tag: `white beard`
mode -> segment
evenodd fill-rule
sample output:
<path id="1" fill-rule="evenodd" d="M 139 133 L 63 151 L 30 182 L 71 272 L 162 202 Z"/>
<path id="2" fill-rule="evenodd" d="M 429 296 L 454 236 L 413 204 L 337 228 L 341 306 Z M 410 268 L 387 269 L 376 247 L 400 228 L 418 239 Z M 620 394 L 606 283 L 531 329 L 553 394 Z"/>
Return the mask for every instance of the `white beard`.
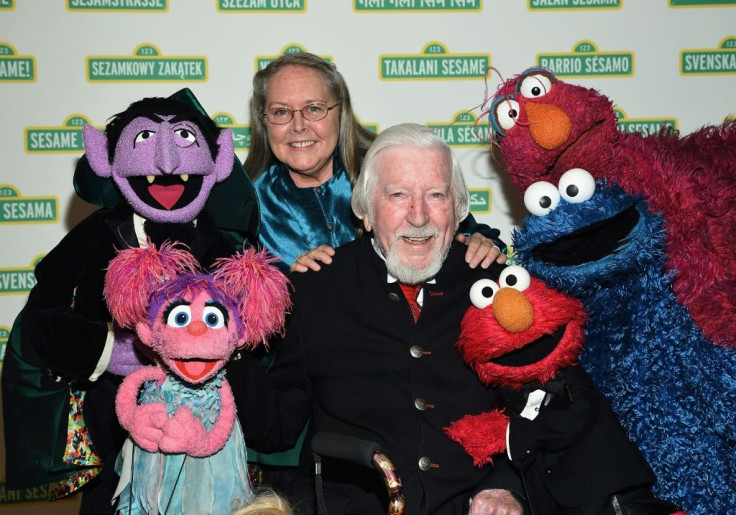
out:
<path id="1" fill-rule="evenodd" d="M 394 243 L 388 252 L 382 248 L 377 238 L 376 240 L 386 260 L 387 271 L 401 282 L 407 284 L 420 284 L 434 277 L 439 272 L 446 257 L 449 251 L 449 245 L 444 249 L 435 250 L 429 263 L 425 266 L 420 268 L 412 267 L 401 261 L 397 251 L 398 242 L 402 237 L 419 238 L 433 237 L 438 239 L 439 233 L 436 228 L 430 226 L 426 226 L 421 228 L 414 228 L 402 231 L 396 234 L 394 239 Z"/>

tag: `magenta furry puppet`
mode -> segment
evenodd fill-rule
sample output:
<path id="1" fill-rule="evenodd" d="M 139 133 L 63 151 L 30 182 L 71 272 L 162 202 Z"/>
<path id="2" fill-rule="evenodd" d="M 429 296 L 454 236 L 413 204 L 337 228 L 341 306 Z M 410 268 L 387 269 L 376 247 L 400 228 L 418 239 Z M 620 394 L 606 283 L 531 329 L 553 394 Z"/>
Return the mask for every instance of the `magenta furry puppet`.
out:
<path id="1" fill-rule="evenodd" d="M 673 288 L 679 302 L 687 307 L 697 326 L 712 343 L 736 347 L 736 183 L 736 122 L 725 123 L 720 126 L 706 126 L 684 137 L 670 128 L 648 135 L 624 132 L 618 128 L 617 119 L 611 100 L 597 91 L 558 80 L 550 70 L 537 67 L 525 71 L 502 84 L 494 96 L 490 109 L 490 118 L 495 140 L 503 155 L 512 181 L 523 193 L 533 182 L 544 181 L 557 185 L 562 174 L 573 168 L 584 168 L 597 179 L 604 179 L 620 186 L 628 193 L 644 197 L 652 211 L 663 215 L 667 233 L 666 268 L 673 273 Z M 553 265 L 556 256 L 548 256 Z"/>
<path id="2" fill-rule="evenodd" d="M 171 243 L 165 243 L 157 250 L 152 243 L 146 248 L 133 248 L 121 251 L 110 263 L 106 277 L 104 294 L 112 316 L 122 326 L 134 329 L 142 342 L 155 356 L 156 366 L 143 367 L 127 376 L 118 390 L 116 408 L 119 422 L 130 434 L 115 466 L 121 477 L 116 493 L 119 511 L 126 513 L 229 513 L 235 505 L 246 506 L 254 497 L 248 478 L 245 441 L 238 421 L 232 392 L 225 376 L 225 366 L 238 349 L 265 344 L 268 336 L 283 329 L 286 310 L 290 307 L 288 279 L 271 264 L 273 260 L 265 251 L 246 250 L 241 254 L 216 261 L 212 275 L 201 272 L 192 254 Z"/>

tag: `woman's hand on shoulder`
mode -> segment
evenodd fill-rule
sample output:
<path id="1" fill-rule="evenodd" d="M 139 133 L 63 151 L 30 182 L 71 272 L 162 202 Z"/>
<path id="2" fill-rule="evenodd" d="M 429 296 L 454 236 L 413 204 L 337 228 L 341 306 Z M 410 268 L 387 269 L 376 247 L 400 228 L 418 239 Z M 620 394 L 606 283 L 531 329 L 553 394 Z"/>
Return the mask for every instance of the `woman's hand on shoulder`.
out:
<path id="1" fill-rule="evenodd" d="M 335 253 L 335 249 L 327 245 L 320 245 L 319 247 L 312 249 L 305 253 L 298 255 L 296 261 L 290 266 L 290 271 L 303 273 L 309 270 L 319 271 L 321 267 L 320 263 L 328 265 L 332 263 L 332 257 Z"/>
<path id="2" fill-rule="evenodd" d="M 506 263 L 507 258 L 505 254 L 501 253 L 500 249 L 491 239 L 486 237 L 480 233 L 474 233 L 469 237 L 462 233 L 457 235 L 456 240 L 467 245 L 467 249 L 465 259 L 471 268 L 476 268 L 479 264 L 482 268 L 487 269 L 495 261 L 501 264 Z"/>

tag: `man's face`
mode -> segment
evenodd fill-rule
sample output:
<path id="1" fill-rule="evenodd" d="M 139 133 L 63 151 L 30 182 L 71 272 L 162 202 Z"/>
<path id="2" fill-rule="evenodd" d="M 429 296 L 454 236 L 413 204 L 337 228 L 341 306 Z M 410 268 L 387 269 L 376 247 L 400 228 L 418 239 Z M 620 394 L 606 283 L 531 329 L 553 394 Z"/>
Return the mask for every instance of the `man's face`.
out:
<path id="1" fill-rule="evenodd" d="M 373 192 L 372 209 L 364 223 L 367 230 L 372 230 L 385 257 L 389 273 L 403 282 L 416 284 L 431 278 L 439 271 L 453 239 L 458 225 L 455 213 L 453 192 L 450 185 L 451 164 L 440 150 L 403 146 L 386 149 L 377 158 L 377 169 L 379 176 Z"/>

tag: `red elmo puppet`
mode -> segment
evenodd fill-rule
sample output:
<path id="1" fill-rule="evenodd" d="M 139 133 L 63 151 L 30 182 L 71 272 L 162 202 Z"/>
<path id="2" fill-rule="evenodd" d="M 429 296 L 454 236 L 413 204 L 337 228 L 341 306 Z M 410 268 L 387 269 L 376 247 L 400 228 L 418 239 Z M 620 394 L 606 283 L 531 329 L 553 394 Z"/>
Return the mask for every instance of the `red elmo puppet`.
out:
<path id="1" fill-rule="evenodd" d="M 667 268 L 674 272 L 673 287 L 679 301 L 688 308 L 696 324 L 710 341 L 719 345 L 736 346 L 736 170 L 736 123 L 705 127 L 684 137 L 671 129 L 647 136 L 619 131 L 611 100 L 597 91 L 559 81 L 550 70 L 542 68 L 532 68 L 502 84 L 492 100 L 490 118 L 495 140 L 503 155 L 512 181 L 522 192 L 533 182 L 546 181 L 556 184 L 563 173 L 572 168 L 585 168 L 597 179 L 605 179 L 621 186 L 629 193 L 643 195 L 653 212 L 659 212 L 664 217 L 667 231 Z"/>
<path id="2" fill-rule="evenodd" d="M 657 515 L 681 514 L 674 505 L 654 497 L 651 492 L 655 476 L 641 453 L 628 438 L 609 405 L 586 372 L 576 363 L 583 347 L 586 314 L 580 301 L 548 287 L 519 266 L 509 266 L 502 272 L 498 285 L 489 279 L 482 279 L 472 286 L 470 296 L 473 304 L 464 315 L 458 347 L 462 356 L 484 384 L 499 387 L 506 406 L 483 414 L 468 414 L 445 430 L 451 438 L 461 444 L 477 466 L 492 462 L 492 456 L 506 452 L 511 462 L 522 474 L 527 499 L 535 515 L 571 513 L 590 515 L 613 512 Z"/>

